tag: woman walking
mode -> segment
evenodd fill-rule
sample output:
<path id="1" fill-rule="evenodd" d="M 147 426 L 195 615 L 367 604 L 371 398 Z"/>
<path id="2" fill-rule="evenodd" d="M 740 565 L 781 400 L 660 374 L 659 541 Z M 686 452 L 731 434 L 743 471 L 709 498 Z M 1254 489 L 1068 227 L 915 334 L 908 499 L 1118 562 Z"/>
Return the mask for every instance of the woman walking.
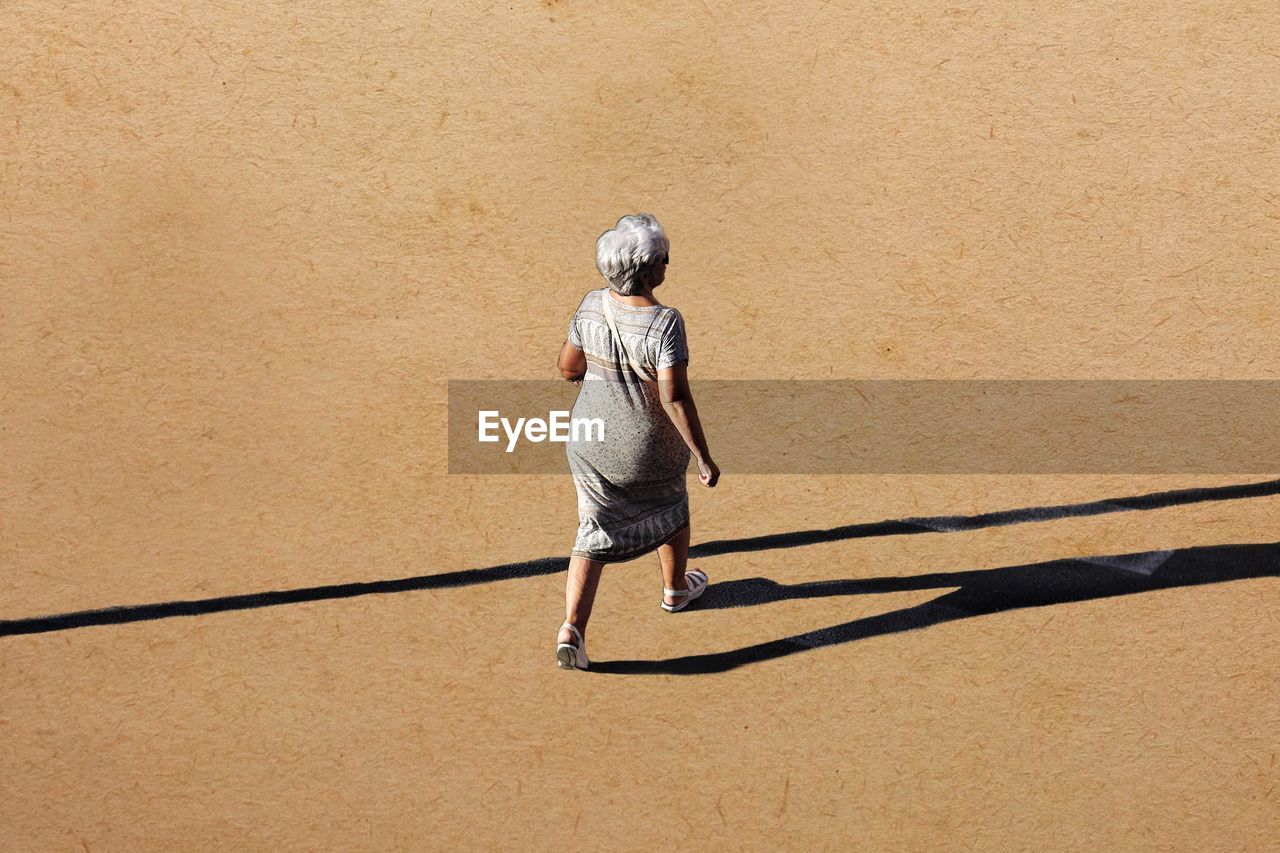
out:
<path id="1" fill-rule="evenodd" d="M 561 669 L 589 668 L 584 637 L 603 566 L 657 551 L 663 573 L 663 610 L 677 613 L 702 594 L 709 582 L 706 573 L 686 568 L 690 529 L 685 473 L 691 456 L 697 460 L 700 483 L 714 488 L 720 473 L 710 455 L 687 380 L 688 351 L 683 318 L 677 310 L 658 302 L 652 291 L 664 282 L 669 256 L 669 239 L 652 214 L 625 215 L 596 241 L 596 264 L 609 286 L 587 293 L 576 310 L 557 364 L 563 377 L 581 386 L 571 417 L 600 419 L 605 425 L 603 441 L 573 435 L 567 445 L 568 460 L 577 493 L 580 522 L 569 565 L 566 593 L 566 617 L 557 637 L 557 660 Z"/>

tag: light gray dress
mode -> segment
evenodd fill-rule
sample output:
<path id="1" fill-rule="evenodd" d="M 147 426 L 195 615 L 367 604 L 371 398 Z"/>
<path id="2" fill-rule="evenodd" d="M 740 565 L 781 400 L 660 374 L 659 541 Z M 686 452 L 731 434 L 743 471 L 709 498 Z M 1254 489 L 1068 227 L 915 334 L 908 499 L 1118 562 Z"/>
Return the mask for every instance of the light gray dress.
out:
<path id="1" fill-rule="evenodd" d="M 587 293 L 569 325 L 568 341 L 585 353 L 588 368 L 572 411 L 572 418 L 600 418 L 604 424 L 604 441 L 587 440 L 587 431 L 581 429 L 565 446 L 577 494 L 580 523 L 572 554 L 606 562 L 627 561 L 654 550 L 684 529 L 690 521 L 685 475 L 692 454 L 661 405 L 657 382 L 644 382 L 618 350 L 602 310 L 607 287 Z M 689 359 L 683 318 L 676 309 L 666 306 L 634 307 L 612 300 L 611 314 L 632 360 L 650 375 Z"/>

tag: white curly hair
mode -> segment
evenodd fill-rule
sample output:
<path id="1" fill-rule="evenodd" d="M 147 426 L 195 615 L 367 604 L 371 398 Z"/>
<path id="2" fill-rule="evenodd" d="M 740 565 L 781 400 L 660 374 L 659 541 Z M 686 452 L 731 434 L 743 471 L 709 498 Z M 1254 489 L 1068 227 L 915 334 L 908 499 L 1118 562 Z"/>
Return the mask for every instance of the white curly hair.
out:
<path id="1" fill-rule="evenodd" d="M 665 261 L 669 253 L 669 239 L 655 217 L 647 212 L 622 216 L 613 227 L 600 235 L 596 242 L 596 267 L 612 288 L 621 295 L 634 295 L 643 291 L 646 284 L 650 282 L 652 269 Z"/>

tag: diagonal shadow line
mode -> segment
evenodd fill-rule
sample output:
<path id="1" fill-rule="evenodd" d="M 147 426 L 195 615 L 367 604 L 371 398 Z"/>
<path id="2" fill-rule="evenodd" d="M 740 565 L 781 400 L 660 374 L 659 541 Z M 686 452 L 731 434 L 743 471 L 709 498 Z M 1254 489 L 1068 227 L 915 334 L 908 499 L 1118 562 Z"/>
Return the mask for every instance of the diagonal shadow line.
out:
<path id="1" fill-rule="evenodd" d="M 988 570 L 933 574 L 916 577 L 833 581 L 814 584 L 780 585 L 762 578 L 750 579 L 718 606 L 746 606 L 786 599 L 957 586 L 955 590 L 916 606 L 867 617 L 780 639 L 727 651 L 655 660 L 592 661 L 589 672 L 612 674 L 658 674 L 689 675 L 718 673 L 811 650 L 948 622 L 1020 609 L 1261 577 L 1280 577 L 1280 547 L 1280 543 L 1218 545 L 1094 558 L 1064 559 Z"/>
<path id="2" fill-rule="evenodd" d="M 565 571 L 569 562 L 567 557 L 549 557 L 485 568 L 370 582 L 349 583 L 194 600 L 106 608 L 39 617 L 0 621 L 0 636 L 49 632 L 98 625 L 118 624 L 180 616 L 188 616 L 376 594 L 456 587 L 553 574 Z"/>
<path id="3" fill-rule="evenodd" d="M 940 532 L 960 532 L 1011 524 L 1046 521 L 1127 511 L 1150 510 L 1201 502 L 1242 499 L 1280 494 L 1280 479 L 1255 483 L 1181 489 L 1081 503 L 1029 507 L 965 516 L 940 516 L 908 518 L 726 540 L 714 540 L 690 547 L 690 557 L 707 557 L 725 554 L 794 547 L 860 538 Z"/>
<path id="4" fill-rule="evenodd" d="M 545 557 L 503 565 L 437 574 L 367 582 L 359 582 L 150 604 L 128 605 L 0 621 L 0 637 L 231 611 L 369 595 L 455 587 L 542 576 L 567 570 L 568 557 Z M 708 542 L 689 548 L 693 557 L 789 547 L 867 537 L 934 532 L 958 532 L 999 525 L 1045 521 L 1074 516 L 1123 511 L 1155 509 L 1199 502 L 1240 499 L 1280 494 L 1280 479 L 1255 483 L 1175 490 L 1076 504 L 1023 508 L 969 516 L 944 516 L 890 520 L 832 528 Z"/>
<path id="5" fill-rule="evenodd" d="M 827 580 L 785 585 L 763 577 L 725 581 L 709 586 L 695 607 L 701 610 L 753 606 L 789 600 L 938 589 L 1001 589 L 1005 595 L 1030 583 L 1035 587 L 1020 594 L 1025 598 L 1037 591 L 1060 589 L 1062 584 L 1082 586 L 1101 583 L 1104 576 L 1097 571 L 1097 566 L 1117 570 L 1116 580 L 1142 576 L 1152 576 L 1175 551 L 1163 550 L 1111 556 L 1097 556 L 1061 559 L 1041 564 L 1027 564 L 1036 567 L 1034 571 L 1025 566 L 965 571 L 929 573 L 919 575 Z M 1093 566 L 1086 578 L 1079 578 L 1082 564 Z"/>

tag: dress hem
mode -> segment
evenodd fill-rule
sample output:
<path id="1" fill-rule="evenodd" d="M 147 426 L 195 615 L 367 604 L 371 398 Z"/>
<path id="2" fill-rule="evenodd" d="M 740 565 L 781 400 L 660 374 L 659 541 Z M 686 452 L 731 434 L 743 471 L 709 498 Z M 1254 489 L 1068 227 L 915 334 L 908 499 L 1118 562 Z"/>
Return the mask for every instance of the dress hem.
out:
<path id="1" fill-rule="evenodd" d="M 607 563 L 618 563 L 631 561 L 654 551 L 674 538 L 690 526 L 691 522 L 687 520 L 670 534 L 653 544 L 623 555 L 601 555 L 597 553 L 581 551 L 575 548 L 571 550 L 571 556 L 582 557 L 595 561 Z"/>

